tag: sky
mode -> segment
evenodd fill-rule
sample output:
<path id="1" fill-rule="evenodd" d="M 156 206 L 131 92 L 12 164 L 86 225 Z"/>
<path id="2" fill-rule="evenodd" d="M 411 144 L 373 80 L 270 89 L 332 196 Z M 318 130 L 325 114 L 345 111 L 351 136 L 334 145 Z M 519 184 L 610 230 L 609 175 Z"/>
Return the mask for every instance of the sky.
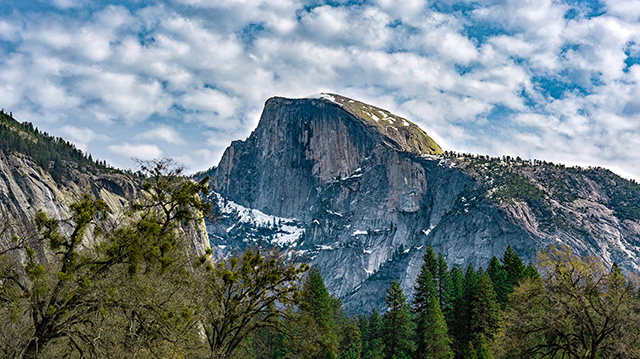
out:
<path id="1" fill-rule="evenodd" d="M 257 125 L 264 102 L 274 96 L 298 98 L 322 92 L 336 93 L 381 107 L 417 123 L 445 149 L 498 156 L 507 155 L 580 165 L 606 167 L 628 178 L 640 179 L 640 1 L 620 0 L 585 1 L 513 0 L 462 1 L 378 0 L 373 1 L 309 0 L 168 0 L 164 1 L 116 0 L 0 0 L 0 106 L 21 122 L 28 121 L 50 134 L 67 139 L 86 152 L 117 167 L 137 169 L 131 157 L 146 159 L 172 157 L 193 172 L 213 167 L 232 140 L 245 139 Z"/>

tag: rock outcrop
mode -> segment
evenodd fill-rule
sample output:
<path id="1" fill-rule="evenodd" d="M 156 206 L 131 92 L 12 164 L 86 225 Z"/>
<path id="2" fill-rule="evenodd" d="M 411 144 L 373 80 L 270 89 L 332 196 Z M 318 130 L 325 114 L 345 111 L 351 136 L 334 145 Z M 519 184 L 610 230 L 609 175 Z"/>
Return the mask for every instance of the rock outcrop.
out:
<path id="1" fill-rule="evenodd" d="M 114 221 L 121 216 L 126 206 L 137 199 L 141 192 L 142 182 L 123 174 L 78 169 L 75 163 L 66 163 L 70 173 L 61 181 L 56 182 L 49 173 L 42 168 L 28 156 L 20 153 L 0 150 L 0 216 L 3 220 L 0 226 L 0 250 L 9 247 L 13 235 L 25 239 L 34 238 L 36 234 L 34 220 L 37 212 L 43 211 L 50 217 L 61 221 L 63 230 L 71 227 L 67 221 L 71 216 L 69 205 L 80 199 L 83 194 L 89 194 L 93 197 L 103 199 L 111 210 L 108 220 Z M 196 226 L 184 232 L 192 251 L 197 254 L 202 254 L 209 245 L 204 220 Z M 83 243 L 89 246 L 94 240 L 91 231 L 87 231 Z M 45 256 L 44 248 L 36 248 L 41 256 Z"/>

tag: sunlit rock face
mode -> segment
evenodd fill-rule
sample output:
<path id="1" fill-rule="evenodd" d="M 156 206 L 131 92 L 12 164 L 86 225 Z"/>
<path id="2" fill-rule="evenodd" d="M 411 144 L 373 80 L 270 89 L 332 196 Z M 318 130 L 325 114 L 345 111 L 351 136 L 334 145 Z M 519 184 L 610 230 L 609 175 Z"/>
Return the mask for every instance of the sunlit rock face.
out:
<path id="1" fill-rule="evenodd" d="M 11 245 L 14 236 L 24 239 L 33 240 L 36 236 L 34 220 L 37 212 L 44 211 L 48 217 L 60 220 L 62 230 L 70 230 L 72 223 L 68 220 L 72 217 L 69 208 L 70 204 L 81 199 L 84 193 L 103 200 L 111 209 L 107 220 L 114 225 L 121 222 L 123 211 L 131 202 L 137 200 L 141 194 L 141 181 L 123 174 L 113 173 L 103 173 L 89 169 L 80 169 L 73 161 L 63 164 L 69 168 L 69 175 L 57 182 L 42 168 L 29 157 L 20 153 L 0 149 L 0 219 L 0 250 Z M 203 220 L 195 226 L 182 231 L 187 239 L 189 249 L 195 254 L 202 254 L 208 246 L 208 237 Z M 86 246 L 91 245 L 95 242 L 92 231 L 87 231 L 82 244 Z M 45 257 L 49 255 L 45 246 L 34 246 L 39 255 Z"/>
<path id="2" fill-rule="evenodd" d="M 218 205 L 218 220 L 207 224 L 211 243 L 218 253 L 228 253 L 254 243 L 281 248 L 302 256 L 319 268 L 329 289 L 343 299 L 346 309 L 352 313 L 383 308 L 384 292 L 393 278 L 399 279 L 410 296 L 425 247 L 429 243 L 453 265 L 486 266 L 493 255 L 500 256 L 510 244 L 525 261 L 534 260 L 537 251 L 553 244 L 567 244 L 579 253 L 596 255 L 610 264 L 615 261 L 627 270 L 639 271 L 640 209 L 637 218 L 633 216 L 640 203 L 613 204 L 618 189 L 633 199 L 640 191 L 637 186 L 602 169 L 571 169 L 547 163 L 508 159 L 446 155 L 430 137 L 414 124 L 379 108 L 337 95 L 324 94 L 312 98 L 296 99 L 272 98 L 267 101 L 259 124 L 247 140 L 234 142 L 227 148 L 219 164 L 209 171 L 213 189 L 210 199 Z"/>

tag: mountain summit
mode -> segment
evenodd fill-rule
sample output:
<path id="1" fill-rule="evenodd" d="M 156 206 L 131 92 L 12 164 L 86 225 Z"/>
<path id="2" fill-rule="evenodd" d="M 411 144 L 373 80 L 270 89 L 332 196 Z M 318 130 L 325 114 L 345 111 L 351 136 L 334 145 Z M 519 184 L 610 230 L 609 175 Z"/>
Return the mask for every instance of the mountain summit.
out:
<path id="1" fill-rule="evenodd" d="M 374 131 L 380 133 L 383 137 L 384 143 L 396 149 L 414 153 L 418 155 L 440 155 L 444 154 L 440 146 L 419 127 L 406 119 L 393 114 L 386 110 L 355 100 L 340 95 L 328 93 L 323 93 L 318 96 L 310 96 L 310 98 L 324 98 L 339 105 L 346 111 L 351 114 L 356 118 L 362 121 Z"/>
<path id="2" fill-rule="evenodd" d="M 219 164 L 212 172 L 212 185 L 220 192 L 249 207 L 282 216 L 299 217 L 318 199 L 315 190 L 336 179 L 354 174 L 366 159 L 374 153 L 389 150 L 416 155 L 443 154 L 441 148 L 418 126 L 385 110 L 337 95 L 324 94 L 316 98 L 290 99 L 275 97 L 267 100 L 258 126 L 246 141 L 234 141 L 225 152 Z"/>
<path id="3" fill-rule="evenodd" d="M 267 101 L 258 126 L 246 141 L 234 141 L 226 150 L 218 166 L 209 170 L 214 191 L 210 197 L 217 202 L 221 220 L 208 226 L 212 246 L 221 250 L 239 249 L 254 241 L 301 253 L 319 268 L 329 289 L 343 299 L 346 309 L 353 312 L 383 306 L 381 299 L 392 278 L 399 279 L 410 296 L 426 245 L 431 244 L 450 264 L 486 266 L 493 255 L 501 255 L 509 245 L 525 260 L 534 260 L 537 251 L 552 245 L 568 244 L 577 254 L 597 256 L 609 264 L 616 262 L 627 271 L 640 271 L 640 186 L 601 168 L 570 168 L 551 163 L 507 157 L 495 158 L 479 155 L 444 154 L 438 145 L 415 125 L 382 109 L 337 95 L 324 94 L 312 98 L 294 99 L 272 98 Z"/>

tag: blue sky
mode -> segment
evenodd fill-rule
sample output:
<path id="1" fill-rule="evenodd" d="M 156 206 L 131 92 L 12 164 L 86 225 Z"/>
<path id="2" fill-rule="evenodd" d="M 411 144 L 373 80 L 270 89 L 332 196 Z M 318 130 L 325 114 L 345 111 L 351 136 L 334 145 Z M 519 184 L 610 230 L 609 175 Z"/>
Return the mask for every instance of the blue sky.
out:
<path id="1" fill-rule="evenodd" d="M 494 155 L 508 155 L 576 164 L 608 167 L 627 177 L 640 177 L 640 1 L 614 0 L 592 1 L 503 0 L 461 1 L 378 0 L 374 1 L 223 0 L 111 1 L 76 0 L 4 0 L 0 12 L 0 106 L 21 121 L 29 121 L 49 133 L 70 140 L 80 148 L 119 167 L 133 167 L 132 155 L 140 158 L 173 157 L 194 172 L 215 165 L 231 140 L 246 138 L 255 127 L 265 100 L 273 96 L 302 97 L 321 92 L 335 92 L 382 107 L 416 122 L 447 149 Z"/>

